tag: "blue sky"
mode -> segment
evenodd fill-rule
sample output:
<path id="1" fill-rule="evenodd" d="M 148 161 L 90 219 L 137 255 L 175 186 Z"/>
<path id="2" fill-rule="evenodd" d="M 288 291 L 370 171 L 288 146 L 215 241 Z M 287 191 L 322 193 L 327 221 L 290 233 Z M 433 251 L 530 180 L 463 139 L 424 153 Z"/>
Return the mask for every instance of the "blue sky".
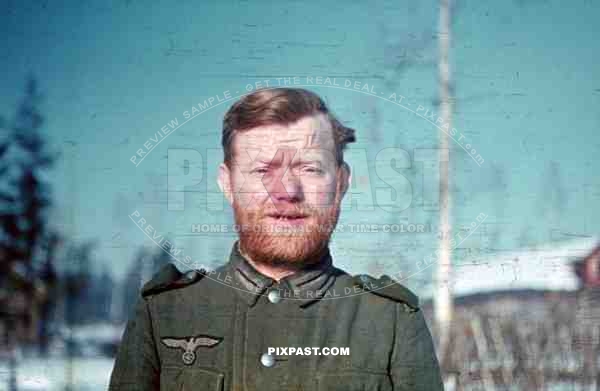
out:
<path id="1" fill-rule="evenodd" d="M 53 146 L 65 153 L 53 172 L 56 201 L 53 222 L 79 239 L 98 239 L 98 262 L 105 262 L 118 277 L 127 269 L 136 246 L 153 243 L 127 216 L 136 210 L 153 221 L 157 231 L 174 236 L 176 244 L 199 263 L 218 264 L 228 255 L 234 235 L 191 235 L 191 223 L 232 224 L 231 211 L 207 211 L 203 202 L 207 188 L 214 191 L 215 169 L 220 161 L 208 157 L 207 148 L 219 148 L 222 117 L 229 104 L 217 105 L 177 129 L 136 167 L 128 159 L 174 117 L 183 120 L 183 112 L 211 97 L 229 92 L 238 97 L 249 83 L 280 77 L 328 76 L 370 84 L 382 97 L 396 92 L 413 105 L 436 111 L 437 84 L 437 6 L 435 2 L 350 2 L 342 8 L 334 2 L 251 2 L 133 1 L 11 2 L 0 18 L 1 33 L 4 38 L 4 61 L 0 62 L 0 114 L 12 116 L 29 72 L 35 73 L 45 94 L 46 133 Z M 490 1 L 460 1 L 456 7 L 451 56 L 456 98 L 454 125 L 485 161 L 479 167 L 455 141 L 451 153 L 453 199 L 452 212 L 455 229 L 472 222 L 480 213 L 486 213 L 485 229 L 472 235 L 453 255 L 459 263 L 469 248 L 515 249 L 524 245 L 598 233 L 599 177 L 600 74 L 597 68 L 600 3 L 582 0 L 572 2 L 515 0 L 501 3 Z M 308 87 L 321 94 L 344 122 L 357 129 L 359 139 L 347 157 L 357 172 L 367 172 L 372 187 L 382 186 L 374 172 L 376 152 L 389 147 L 402 147 L 413 157 L 415 149 L 436 148 L 440 130 L 407 109 L 359 91 L 317 86 Z M 338 265 L 352 272 L 412 270 L 416 261 L 437 249 L 435 232 L 402 235 L 337 233 L 332 245 Z M 166 206 L 168 149 L 193 148 L 203 155 L 203 183 L 187 192 L 184 211 L 169 211 Z M 396 216 L 380 210 L 343 212 L 341 224 L 432 224 L 435 228 L 437 213 L 421 208 L 423 165 L 412 160 L 413 170 L 400 170 L 413 186 L 412 206 Z M 407 283 L 416 287 L 430 277 L 426 270 Z"/>

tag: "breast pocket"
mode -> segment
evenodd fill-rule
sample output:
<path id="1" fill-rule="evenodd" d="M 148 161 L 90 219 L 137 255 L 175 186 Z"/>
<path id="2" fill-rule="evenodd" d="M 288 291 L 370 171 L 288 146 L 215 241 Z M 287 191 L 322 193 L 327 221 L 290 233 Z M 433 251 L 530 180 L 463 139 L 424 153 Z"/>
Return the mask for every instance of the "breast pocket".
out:
<path id="1" fill-rule="evenodd" d="M 356 371 L 348 372 L 342 372 L 332 374 L 317 374 L 316 379 L 316 390 L 321 391 L 392 391 L 392 385 L 390 377 L 385 373 L 360 372 Z"/>
<path id="2" fill-rule="evenodd" d="M 214 370 L 199 368 L 166 367 L 162 369 L 160 379 L 160 391 L 223 391 L 224 385 L 224 374 Z"/>

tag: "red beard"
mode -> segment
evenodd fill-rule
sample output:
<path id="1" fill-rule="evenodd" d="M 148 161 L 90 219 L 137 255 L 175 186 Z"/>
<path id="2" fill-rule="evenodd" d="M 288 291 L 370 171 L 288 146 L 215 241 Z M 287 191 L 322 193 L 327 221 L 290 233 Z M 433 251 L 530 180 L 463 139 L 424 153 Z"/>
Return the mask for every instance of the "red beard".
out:
<path id="1" fill-rule="evenodd" d="M 321 252 L 328 246 L 331 235 L 337 223 L 339 215 L 339 203 L 337 195 L 332 207 L 322 208 L 314 208 L 293 205 L 290 213 L 302 214 L 307 216 L 300 225 L 292 226 L 284 224 L 278 226 L 277 221 L 267 216 L 278 210 L 255 210 L 247 211 L 235 201 L 233 205 L 235 220 L 239 228 L 240 244 L 242 251 L 250 257 L 252 261 L 275 266 L 304 266 L 319 262 Z"/>

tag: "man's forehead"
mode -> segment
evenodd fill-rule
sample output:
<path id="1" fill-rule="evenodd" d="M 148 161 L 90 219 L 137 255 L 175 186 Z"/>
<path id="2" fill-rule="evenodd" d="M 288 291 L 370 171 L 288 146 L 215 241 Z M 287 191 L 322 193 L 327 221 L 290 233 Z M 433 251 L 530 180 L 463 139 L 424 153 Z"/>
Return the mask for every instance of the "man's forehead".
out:
<path id="1" fill-rule="evenodd" d="M 287 125 L 270 125 L 258 127 L 245 132 L 238 133 L 235 138 L 235 143 L 239 149 L 252 148 L 250 149 L 295 148 L 316 148 L 331 149 L 335 146 L 332 128 L 330 122 L 324 114 L 319 114 L 302 118 L 297 122 Z"/>

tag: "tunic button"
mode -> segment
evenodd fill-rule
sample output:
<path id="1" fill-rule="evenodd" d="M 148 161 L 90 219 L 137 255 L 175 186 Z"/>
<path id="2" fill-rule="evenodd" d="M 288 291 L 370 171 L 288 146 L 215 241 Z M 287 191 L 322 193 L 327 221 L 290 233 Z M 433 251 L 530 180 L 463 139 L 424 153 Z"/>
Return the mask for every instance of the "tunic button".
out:
<path id="1" fill-rule="evenodd" d="M 272 367 L 275 363 L 275 358 L 274 356 L 270 354 L 264 353 L 261 357 L 261 362 L 263 366 L 268 367 Z"/>
<path id="2" fill-rule="evenodd" d="M 279 292 L 275 290 L 271 290 L 268 294 L 268 299 L 270 302 L 275 304 L 279 302 L 281 299 Z"/>

